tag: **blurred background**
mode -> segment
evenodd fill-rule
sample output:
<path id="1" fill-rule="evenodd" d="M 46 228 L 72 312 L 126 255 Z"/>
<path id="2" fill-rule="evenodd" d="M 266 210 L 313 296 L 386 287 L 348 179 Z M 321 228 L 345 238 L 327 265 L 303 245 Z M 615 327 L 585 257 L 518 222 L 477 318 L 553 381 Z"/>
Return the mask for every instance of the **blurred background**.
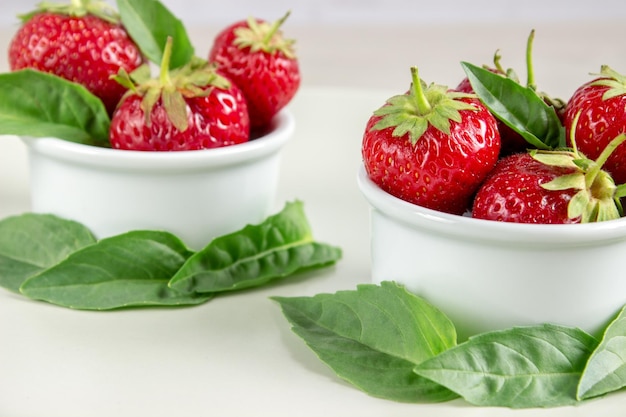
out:
<path id="1" fill-rule="evenodd" d="M 461 0 L 439 0 L 435 1 L 411 0 L 302 0 L 298 1 L 278 0 L 235 0 L 210 2 L 205 0 L 167 0 L 163 2 L 184 21 L 193 24 L 223 23 L 250 14 L 270 17 L 283 14 L 288 9 L 293 10 L 293 22 L 307 24 L 328 24 L 335 25 L 368 23 L 373 24 L 430 24 L 458 22 L 465 23 L 473 22 L 490 23 L 501 20 L 512 21 L 578 21 L 602 19 L 609 17 L 617 18 L 626 16 L 626 3 L 622 0 L 528 0 L 521 2 L 494 0 L 475 0 L 470 2 Z M 22 13 L 38 1 L 19 1 L 4 0 L 0 6 L 0 24 L 7 25 L 15 23 L 15 15 Z"/>
<path id="2" fill-rule="evenodd" d="M 290 9 L 292 15 L 283 27 L 284 34 L 295 39 L 303 76 L 303 87 L 323 87 L 357 89 L 383 89 L 396 92 L 405 89 L 410 81 L 409 66 L 418 65 L 423 80 L 453 86 L 464 76 L 458 62 L 467 61 L 477 64 L 490 64 L 495 50 L 501 50 L 503 66 L 514 68 L 522 78 L 526 78 L 525 57 L 526 40 L 532 28 L 536 30 L 533 54 L 536 80 L 540 89 L 548 90 L 554 96 L 568 98 L 578 84 L 585 81 L 605 63 L 626 74 L 626 26 L 626 0 L 528 0 L 524 1 L 476 0 L 470 2 L 459 0 L 418 1 L 412 0 L 235 0 L 215 2 L 200 0 L 161 0 L 165 5 L 185 23 L 199 56 L 206 56 L 216 33 L 229 23 L 252 16 L 274 21 Z M 19 23 L 16 15 L 29 11 L 39 2 L 34 0 L 13 1 L 3 0 L 0 4 L 0 47 L 6 48 Z M 7 71 L 6 52 L 0 56 L 0 71 Z"/>

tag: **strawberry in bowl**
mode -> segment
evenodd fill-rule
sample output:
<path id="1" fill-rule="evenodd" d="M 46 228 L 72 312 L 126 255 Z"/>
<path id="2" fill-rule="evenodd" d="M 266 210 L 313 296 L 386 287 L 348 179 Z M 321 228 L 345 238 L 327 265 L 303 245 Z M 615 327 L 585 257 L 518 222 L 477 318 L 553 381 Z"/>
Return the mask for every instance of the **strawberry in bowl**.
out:
<path id="1" fill-rule="evenodd" d="M 158 1 L 119 1 L 119 18 L 142 59 L 137 67 L 118 65 L 106 73 L 106 81 L 112 83 L 121 94 L 110 103 L 90 89 L 90 84 L 35 67 L 17 68 L 0 76 L 0 134 L 21 136 L 28 149 L 32 211 L 40 213 L 49 213 L 85 224 L 99 239 L 135 230 L 162 230 L 176 234 L 189 248 L 200 249 L 214 238 L 260 222 L 274 211 L 282 149 L 293 136 L 295 121 L 285 102 L 266 121 L 262 129 L 252 133 L 247 99 L 241 87 L 227 75 L 227 67 L 198 58 L 182 23 Z M 83 0 L 83 5 L 94 7 L 97 2 Z M 49 19 L 66 19 L 60 12 Z M 159 69 L 154 77 L 150 63 Z M 95 54 L 100 54 L 96 48 L 86 48 Z"/>
<path id="2" fill-rule="evenodd" d="M 282 25 L 288 17 L 289 13 L 272 24 L 262 19 L 251 18 L 233 23 L 218 34 L 209 53 L 209 61 L 217 63 L 221 71 L 241 88 L 248 104 L 251 126 L 255 130 L 264 129 L 280 110 L 291 101 L 300 86 L 300 73 L 299 64 L 294 52 L 294 41 L 284 37 L 280 29 Z"/>
<path id="3" fill-rule="evenodd" d="M 83 85 L 102 100 L 109 113 L 113 111 L 126 89 L 111 79 L 122 67 L 126 72 L 131 72 L 146 62 L 144 57 L 136 43 L 129 35 L 122 24 L 118 13 L 105 2 L 97 0 L 76 0 L 69 4 L 42 3 L 35 11 L 22 16 L 22 24 L 11 41 L 8 54 L 10 70 L 30 68 L 51 73 Z"/>
<path id="4" fill-rule="evenodd" d="M 172 42 L 169 37 L 166 47 L 158 78 L 142 80 L 138 86 L 128 75 L 119 81 L 129 87 L 128 93 L 123 97 L 112 118 L 109 139 L 113 148 L 118 149 L 152 151 L 174 151 L 207 149 L 228 146 L 247 142 L 250 137 L 249 116 L 246 102 L 240 89 L 227 79 L 219 74 L 213 66 L 202 60 L 195 58 L 188 64 L 176 70 L 171 75 L 169 70 Z"/>
<path id="5" fill-rule="evenodd" d="M 577 135 L 570 137 L 573 148 L 566 148 L 565 128 L 555 110 L 533 90 L 493 72 L 463 63 L 476 96 L 491 114 L 522 137 L 530 150 L 487 161 L 457 146 L 460 156 L 449 155 L 447 145 L 431 146 L 426 153 L 416 140 L 413 145 L 406 134 L 420 123 L 427 129 L 435 129 L 434 123 L 417 122 L 414 116 L 407 123 L 406 113 L 418 105 L 402 104 L 394 123 L 380 124 L 381 110 L 375 110 L 365 129 L 362 144 L 363 163 L 357 174 L 358 186 L 370 206 L 372 282 L 395 281 L 441 308 L 456 324 L 461 339 L 483 332 L 521 326 L 549 323 L 579 327 L 597 336 L 626 303 L 626 284 L 619 274 L 621 257 L 626 249 L 626 225 L 621 204 L 626 188 L 610 175 L 610 156 L 623 147 L 624 134 L 616 134 L 594 159 L 576 147 Z M 459 193 L 451 173 L 455 166 L 481 177 L 463 194 Z M 427 184 L 438 182 L 442 197 L 426 199 Z M 433 178 L 424 184 L 419 179 L 446 171 L 445 180 Z M 371 137 L 389 131 L 386 141 L 375 144 Z M 451 210 L 439 203 L 448 199 L 455 202 L 457 209 Z M 483 138 L 479 143 L 497 150 L 495 143 Z M 433 158 L 424 171 L 416 171 L 427 158 Z M 540 120 L 524 118 L 524 113 L 541 116 Z M 386 105 L 381 113 L 397 114 Z M 464 129 L 466 136 L 475 135 L 475 129 Z M 472 116 L 476 118 L 481 111 L 473 110 Z M 494 124 L 483 119 L 482 126 Z M 469 165 L 485 163 L 484 167 Z"/>
<path id="6" fill-rule="evenodd" d="M 406 201 L 440 211 L 457 214 L 465 212 L 472 196 L 497 161 L 500 149 L 500 139 L 495 118 L 477 99 L 435 84 L 425 87 L 414 66 L 412 70 L 412 89 L 407 93 L 393 97 L 371 117 L 367 124 L 363 140 L 362 151 L 365 168 L 371 180 L 387 192 Z"/>

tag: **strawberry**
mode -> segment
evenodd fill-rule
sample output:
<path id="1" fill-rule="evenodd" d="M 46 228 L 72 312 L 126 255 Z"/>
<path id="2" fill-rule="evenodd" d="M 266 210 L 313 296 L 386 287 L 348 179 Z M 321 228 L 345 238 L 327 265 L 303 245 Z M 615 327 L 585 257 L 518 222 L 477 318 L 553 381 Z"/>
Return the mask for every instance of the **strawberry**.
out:
<path id="1" fill-rule="evenodd" d="M 517 153 L 503 158 L 499 161 L 494 170 L 476 194 L 472 211 L 472 217 L 481 219 L 520 223 L 532 223 L 551 224 L 576 223 L 580 219 L 570 219 L 567 214 L 567 206 L 577 191 L 573 189 L 561 191 L 551 191 L 544 189 L 541 185 L 549 182 L 560 176 L 572 173 L 573 169 L 548 166 L 533 158 L 530 153 Z"/>
<path id="2" fill-rule="evenodd" d="M 362 154 L 365 167 L 371 180 L 387 192 L 403 200 L 429 208 L 449 213 L 460 214 L 467 210 L 472 196 L 478 187 L 496 163 L 500 149 L 500 141 L 495 119 L 479 100 L 469 95 L 448 90 L 447 87 L 434 84 L 426 87 L 419 78 L 417 68 L 412 68 L 413 85 L 408 93 L 390 98 L 385 105 L 376 111 L 367 123 L 362 143 Z"/>
<path id="3" fill-rule="evenodd" d="M 81 84 L 102 100 L 110 115 L 125 91 L 124 87 L 109 78 L 122 68 L 129 73 L 144 63 L 144 59 L 139 49 L 119 22 L 117 14 L 104 2 L 85 0 L 74 0 L 71 5 L 57 5 L 44 3 L 35 11 L 24 16 L 22 25 L 14 36 L 9 46 L 9 63 L 11 70 L 30 68 L 50 73 Z"/>
<path id="4" fill-rule="evenodd" d="M 268 126 L 275 114 L 289 103 L 299 88 L 300 76 L 298 61 L 294 54 L 293 40 L 283 38 L 280 28 L 289 15 L 288 12 L 284 17 L 271 24 L 262 20 L 251 18 L 246 21 L 239 21 L 227 27 L 218 34 L 209 53 L 209 61 L 217 63 L 222 72 L 241 88 L 247 101 L 252 129 L 262 129 Z"/>
<path id="5" fill-rule="evenodd" d="M 523 137 L 499 119 L 496 119 L 497 125 L 501 140 L 501 156 L 505 156 L 514 153 L 524 151 L 529 145 Z M 466 77 L 458 84 L 455 90 L 464 93 L 471 94 L 475 93 L 468 78 Z M 490 71 L 503 76 L 507 76 L 505 72 L 500 68 L 486 68 Z"/>
<path id="6" fill-rule="evenodd" d="M 581 85 L 573 94 L 566 107 L 565 118 L 566 137 L 570 138 L 574 135 L 579 150 L 591 158 L 597 158 L 613 138 L 626 131 L 626 77 L 619 74 L 607 66 L 603 66 L 599 78 Z M 626 183 L 626 145 L 622 145 L 610 156 L 605 165 L 605 169 L 610 172 L 617 183 Z M 579 112 L 580 118 L 574 127 L 574 119 Z"/>
<path id="7" fill-rule="evenodd" d="M 614 139 L 596 161 L 592 161 L 577 150 L 551 151 L 534 150 L 527 153 L 514 154 L 500 160 L 492 172 L 477 192 L 473 203 L 472 218 L 518 223 L 561 224 L 594 222 L 619 218 L 622 214 L 620 199 L 623 195 L 624 187 L 617 187 L 610 174 L 600 168 L 614 149 L 626 139 L 626 135 L 621 135 Z"/>
<path id="8" fill-rule="evenodd" d="M 150 151 L 175 151 L 206 149 L 232 145 L 248 141 L 250 136 L 249 120 L 246 102 L 240 89 L 216 71 L 215 67 L 202 60 L 195 58 L 188 64 L 170 73 L 168 68 L 171 54 L 172 41 L 169 37 L 163 56 L 160 78 L 144 80 L 136 85 L 127 73 L 121 72 L 117 79 L 129 89 L 112 116 L 110 132 L 111 147 L 119 149 Z"/>

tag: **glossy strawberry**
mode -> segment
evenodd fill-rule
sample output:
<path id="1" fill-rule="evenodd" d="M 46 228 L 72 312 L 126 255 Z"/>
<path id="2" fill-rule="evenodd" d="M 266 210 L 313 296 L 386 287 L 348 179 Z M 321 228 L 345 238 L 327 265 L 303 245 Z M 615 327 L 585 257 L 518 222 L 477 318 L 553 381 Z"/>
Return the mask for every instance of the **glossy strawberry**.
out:
<path id="1" fill-rule="evenodd" d="M 501 156 L 504 156 L 519 152 L 522 152 L 530 146 L 523 137 L 496 117 L 497 126 L 501 140 Z M 466 77 L 458 84 L 455 90 L 464 93 L 471 94 L 475 93 L 468 78 Z M 506 77 L 506 74 L 501 69 L 493 68 L 487 68 L 492 72 Z"/>
<path id="2" fill-rule="evenodd" d="M 217 35 L 209 55 L 209 61 L 217 63 L 221 71 L 242 89 L 247 101 L 250 116 L 251 128 L 260 129 L 267 127 L 274 116 L 289 103 L 296 93 L 300 84 L 300 75 L 299 64 L 293 49 L 294 41 L 283 37 L 280 28 L 289 14 L 272 24 L 253 18 L 235 23 L 226 28 Z"/>
<path id="3" fill-rule="evenodd" d="M 576 150 L 570 151 L 532 151 L 528 153 L 519 153 L 501 159 L 490 175 L 477 192 L 474 201 L 472 212 L 473 218 L 516 223 L 554 224 L 585 223 L 616 219 L 622 215 L 620 200 L 624 192 L 624 187 L 617 187 L 609 174 L 601 169 L 603 164 L 611 153 L 626 137 L 621 135 L 611 142 L 606 151 L 595 161 L 590 160 Z"/>
<path id="4" fill-rule="evenodd" d="M 366 170 L 372 181 L 387 192 L 406 201 L 429 208 L 450 213 L 461 214 L 468 209 L 471 197 L 496 163 L 501 145 L 495 118 L 478 100 L 438 85 L 425 86 L 418 76 L 416 68 L 412 68 L 413 88 L 406 94 L 393 97 L 369 119 L 363 136 L 362 154 Z"/>
<path id="5" fill-rule="evenodd" d="M 597 158 L 606 147 L 611 140 L 621 133 L 626 132 L 626 78 L 605 65 L 601 71 L 601 76 L 579 87 L 573 94 L 566 107 L 565 119 L 566 137 L 570 139 L 574 135 L 579 150 L 590 158 Z M 622 145 L 610 156 L 605 165 L 605 169 L 611 173 L 617 184 L 626 183 L 626 145 Z M 578 112 L 580 115 L 573 132 L 574 120 Z"/>
<path id="6" fill-rule="evenodd" d="M 492 173 L 479 190 L 475 198 L 472 211 L 472 217 L 481 219 L 519 223 L 561 224 L 568 223 L 577 223 L 580 219 L 569 219 L 568 214 L 568 205 L 572 197 L 576 194 L 576 190 L 554 191 L 545 190 L 540 184 L 547 183 L 560 176 L 571 173 L 573 169 L 548 166 L 536 160 L 528 153 L 517 153 L 501 159 Z"/>
<path id="7" fill-rule="evenodd" d="M 102 100 L 110 114 L 125 91 L 124 87 L 109 78 L 121 69 L 131 72 L 145 62 L 140 51 L 121 25 L 115 13 L 104 2 L 84 0 L 74 0 L 71 5 L 50 5 L 45 3 L 36 11 L 24 16 L 24 22 L 15 34 L 9 46 L 9 65 L 12 70 L 30 68 L 51 73 L 83 85 Z"/>
<path id="8" fill-rule="evenodd" d="M 249 141 L 250 131 L 246 102 L 240 90 L 234 83 L 230 82 L 205 61 L 197 59 L 170 74 L 168 70 L 171 45 L 171 38 L 163 57 L 160 78 L 147 80 L 135 86 L 128 77 L 119 76 L 118 80 L 128 86 L 129 90 L 114 113 L 111 121 L 110 136 L 111 147 L 119 149 L 149 151 L 177 151 L 207 149 L 233 145 Z"/>

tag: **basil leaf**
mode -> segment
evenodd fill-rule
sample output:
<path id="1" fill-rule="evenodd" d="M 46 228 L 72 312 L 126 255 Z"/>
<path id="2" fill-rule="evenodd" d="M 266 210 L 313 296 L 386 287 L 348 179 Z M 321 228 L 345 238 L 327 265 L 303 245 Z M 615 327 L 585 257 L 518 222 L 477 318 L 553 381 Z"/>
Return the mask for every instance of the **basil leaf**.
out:
<path id="1" fill-rule="evenodd" d="M 104 239 L 71 254 L 68 258 L 54 266 L 26 280 L 19 290 L 26 296 L 70 308 L 92 310 L 104 310 L 134 306 L 158 306 L 199 304 L 209 299 L 212 295 L 182 295 L 168 288 L 167 284 L 169 280 L 191 254 L 178 238 L 166 232 L 148 231 L 134 231 Z"/>
<path id="2" fill-rule="evenodd" d="M 448 349 L 456 344 L 456 333 L 453 325 L 446 316 L 427 302 L 394 283 L 384 282 L 379 286 L 370 284 L 358 286 L 356 291 L 341 291 L 334 294 L 319 294 L 313 297 L 272 297 L 279 303 L 286 318 L 293 325 L 292 329 L 336 374 L 370 395 L 401 402 L 438 402 L 452 399 L 458 396 L 441 386 L 413 373 L 415 365 Z"/>
<path id="3" fill-rule="evenodd" d="M 491 113 L 512 129 L 521 135 L 530 144 L 539 149 L 551 149 L 565 146 L 565 130 L 554 108 L 546 103 L 536 92 L 533 88 L 523 86 L 513 80 L 494 73 L 486 69 L 468 63 L 463 61 L 462 66 L 471 84 L 474 91 Z"/>
<path id="4" fill-rule="evenodd" d="M 607 328 L 600 344 L 592 354 L 584 370 L 578 388 L 577 396 L 580 400 L 602 395 L 626 387 L 626 306 L 620 313 L 615 320 L 611 322 Z"/>
<path id="5" fill-rule="evenodd" d="M 335 263 L 342 256 L 339 248 L 315 242 L 301 202 L 286 203 L 281 213 L 268 217 L 262 224 L 246 226 L 239 231 L 216 238 L 206 247 L 192 256 L 171 280 L 170 287 L 182 293 L 202 292 L 216 292 L 242 289 L 261 285 L 275 279 L 282 278 L 302 270 L 321 267 Z"/>
<path id="6" fill-rule="evenodd" d="M 84 144 L 104 146 L 109 146 L 109 134 L 110 118 L 101 100 L 81 85 L 54 75 L 30 69 L 22 70 L 0 74 L 0 135 L 12 135 L 38 137 L 55 137 Z"/>
<path id="7" fill-rule="evenodd" d="M 73 252 L 92 244 L 96 241 L 89 230 L 77 222 L 62 219 L 52 215 L 27 213 L 21 215 L 9 217 L 0 221 L 0 286 L 15 292 L 19 292 L 19 288 L 26 279 L 61 261 Z"/>
<path id="8" fill-rule="evenodd" d="M 478 406 L 498 406 L 515 408 L 564 406 L 576 403 L 576 388 L 586 362 L 597 343 L 596 339 L 579 329 L 572 329 L 553 325 L 529 326 L 481 334 L 471 338 L 466 342 L 420 364 L 415 368 L 415 372 L 440 384 L 461 395 L 467 401 Z"/>
<path id="9" fill-rule="evenodd" d="M 117 5 L 123 25 L 127 31 L 148 59 L 154 63 L 161 64 L 163 53 L 168 37 L 172 37 L 173 42 L 170 63 L 170 69 L 178 68 L 188 63 L 194 54 L 194 49 L 183 23 L 176 17 L 158 0 L 117 0 Z"/>

